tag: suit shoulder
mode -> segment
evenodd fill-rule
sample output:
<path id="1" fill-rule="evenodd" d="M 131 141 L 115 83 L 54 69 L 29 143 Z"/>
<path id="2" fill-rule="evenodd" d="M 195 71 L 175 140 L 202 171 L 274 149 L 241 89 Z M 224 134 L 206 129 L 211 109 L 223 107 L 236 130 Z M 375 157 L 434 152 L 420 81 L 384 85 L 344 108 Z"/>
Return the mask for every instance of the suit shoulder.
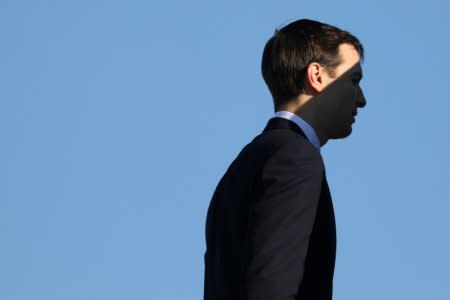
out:
<path id="1" fill-rule="evenodd" d="M 244 174 L 256 172 L 259 173 L 267 166 L 275 164 L 282 164 L 290 165 L 293 169 L 307 167 L 320 173 L 324 169 L 322 158 L 319 151 L 303 136 L 291 130 L 281 129 L 276 129 L 261 133 L 243 148 L 228 168 L 226 175 L 236 174 L 242 179 Z"/>
<path id="2" fill-rule="evenodd" d="M 281 153 L 290 157 L 299 159 L 304 158 L 311 160 L 319 164 L 323 163 L 320 153 L 305 137 L 291 130 L 280 129 L 278 130 L 271 130 L 260 134 L 250 143 L 247 146 L 251 152 L 263 152 L 270 156 Z"/>

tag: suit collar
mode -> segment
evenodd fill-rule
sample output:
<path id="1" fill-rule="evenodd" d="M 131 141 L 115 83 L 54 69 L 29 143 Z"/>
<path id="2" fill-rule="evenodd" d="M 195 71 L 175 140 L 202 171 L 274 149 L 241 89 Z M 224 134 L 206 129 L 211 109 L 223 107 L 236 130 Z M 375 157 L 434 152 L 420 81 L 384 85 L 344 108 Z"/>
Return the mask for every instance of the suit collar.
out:
<path id="1" fill-rule="evenodd" d="M 308 140 L 305 134 L 300 128 L 299 126 L 292 121 L 286 119 L 275 117 L 271 119 L 270 119 L 267 124 L 263 132 L 269 131 L 270 130 L 283 129 L 287 129 L 292 130 L 303 136 L 304 138 Z"/>

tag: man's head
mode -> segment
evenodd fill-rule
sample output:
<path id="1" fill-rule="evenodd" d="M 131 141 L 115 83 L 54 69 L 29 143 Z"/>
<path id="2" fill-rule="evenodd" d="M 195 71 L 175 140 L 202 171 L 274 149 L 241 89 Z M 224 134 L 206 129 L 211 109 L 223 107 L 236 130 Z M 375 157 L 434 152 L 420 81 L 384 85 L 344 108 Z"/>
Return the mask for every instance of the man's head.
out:
<path id="1" fill-rule="evenodd" d="M 359 85 L 362 75 L 360 61 L 364 53 L 363 47 L 357 38 L 347 32 L 326 24 L 310 20 L 298 20 L 276 31 L 273 37 L 269 39 L 264 49 L 262 61 L 262 71 L 263 77 L 271 92 L 274 102 L 275 110 L 294 110 L 313 126 L 323 144 L 330 138 L 339 138 L 347 136 L 351 133 L 351 127 L 357 107 L 365 106 L 365 99 Z"/>

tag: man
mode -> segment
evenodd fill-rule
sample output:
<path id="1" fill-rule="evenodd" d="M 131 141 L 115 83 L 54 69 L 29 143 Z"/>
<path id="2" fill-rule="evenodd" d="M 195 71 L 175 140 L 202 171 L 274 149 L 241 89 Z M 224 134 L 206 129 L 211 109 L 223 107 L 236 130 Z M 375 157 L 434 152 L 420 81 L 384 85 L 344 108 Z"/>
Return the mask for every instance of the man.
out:
<path id="1" fill-rule="evenodd" d="M 237 299 L 260 300 L 308 299 L 313 300 L 332 299 L 332 285 L 336 248 L 336 231 L 333 207 L 320 150 L 328 140 L 347 137 L 351 133 L 358 107 L 366 106 L 365 98 L 359 85 L 362 75 L 360 60 L 363 55 L 363 48 L 358 39 L 349 33 L 329 25 L 310 20 L 298 20 L 275 32 L 266 44 L 262 59 L 262 74 L 274 100 L 275 114 L 261 134 L 245 147 L 231 165 L 216 188 L 208 210 L 206 225 L 205 279 L 204 300 Z"/>

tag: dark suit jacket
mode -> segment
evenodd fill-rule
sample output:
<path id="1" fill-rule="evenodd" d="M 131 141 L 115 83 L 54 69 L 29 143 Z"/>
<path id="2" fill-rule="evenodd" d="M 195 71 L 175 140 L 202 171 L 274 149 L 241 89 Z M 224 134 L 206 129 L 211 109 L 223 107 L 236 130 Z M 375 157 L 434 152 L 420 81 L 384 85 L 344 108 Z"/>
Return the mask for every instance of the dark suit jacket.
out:
<path id="1" fill-rule="evenodd" d="M 295 123 L 281 118 L 272 118 L 264 131 L 245 147 L 231 165 L 217 186 L 208 209 L 206 224 L 206 238 L 204 300 L 237 299 L 260 300 L 280 300 L 289 299 L 314 300 L 331 299 L 336 247 L 336 233 L 333 207 L 325 175 L 323 163 L 320 153 L 306 138 L 304 134 Z"/>

